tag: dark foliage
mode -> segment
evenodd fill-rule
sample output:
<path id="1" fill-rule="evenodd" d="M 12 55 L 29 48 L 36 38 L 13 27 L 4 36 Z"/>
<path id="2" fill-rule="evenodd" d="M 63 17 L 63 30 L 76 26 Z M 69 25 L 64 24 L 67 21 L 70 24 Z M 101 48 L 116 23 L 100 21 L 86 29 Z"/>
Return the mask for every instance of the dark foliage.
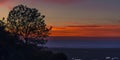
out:
<path id="1" fill-rule="evenodd" d="M 21 42 L 17 40 L 20 38 L 16 36 L 16 37 L 12 35 L 11 34 L 11 33 L 5 31 L 4 28 L 5 27 L 0 27 L 0 60 L 67 60 L 67 56 L 65 54 L 61 53 L 54 53 L 51 51 L 50 51 L 47 49 L 40 48 L 36 46 L 32 45 L 19 44 L 17 44 Z"/>
<path id="2" fill-rule="evenodd" d="M 30 8 L 26 6 L 22 5 L 17 5 L 19 6 L 16 6 L 10 11 L 8 15 L 7 22 L 6 27 L 7 25 L 7 30 L 13 34 L 17 35 L 22 37 L 22 40 L 24 40 L 26 44 L 31 44 L 32 41 L 33 44 L 37 44 L 36 41 L 40 43 L 38 44 L 44 45 L 42 44 L 46 44 L 47 40 L 46 39 L 48 36 L 49 32 L 51 29 L 51 27 L 49 28 L 46 27 L 45 20 L 44 21 L 45 16 L 43 14 L 42 16 L 40 12 L 37 12 L 39 11 L 35 8 Z"/>
<path id="3" fill-rule="evenodd" d="M 63 53 L 55 53 L 57 54 L 53 54 L 52 60 L 67 60 L 67 56 Z"/>
<path id="4" fill-rule="evenodd" d="M 4 17 L 1 21 L 0 19 L 0 60 L 65 60 L 67 59 L 66 55 L 65 55 L 62 53 L 58 53 L 56 54 L 51 51 L 47 50 L 49 49 L 44 47 L 39 47 L 34 45 L 40 43 L 42 45 L 46 43 L 48 41 L 44 39 L 44 38 L 48 37 L 48 33 L 51 28 L 50 29 L 46 28 L 46 24 L 45 24 L 43 19 L 45 16 L 39 14 L 37 9 L 32 8 L 32 9 L 27 7 L 23 5 L 19 5 L 15 7 L 14 6 L 13 10 L 10 11 L 8 18 L 7 24 L 5 24 L 3 20 L 5 19 Z M 27 44 L 22 41 L 22 39 L 20 39 L 20 36 L 23 36 L 26 41 L 26 42 L 30 42 L 35 43 L 35 44 L 31 44 L 29 43 Z M 34 38 L 29 38 L 30 34 L 29 36 L 30 33 L 35 34 L 33 33 L 38 33 L 38 35 Z M 40 37 L 40 41 L 38 41 L 39 39 Z M 37 31 L 36 29 L 37 27 Z M 7 32 L 6 30 L 7 28 Z M 36 43 L 37 42 L 39 43 Z"/>

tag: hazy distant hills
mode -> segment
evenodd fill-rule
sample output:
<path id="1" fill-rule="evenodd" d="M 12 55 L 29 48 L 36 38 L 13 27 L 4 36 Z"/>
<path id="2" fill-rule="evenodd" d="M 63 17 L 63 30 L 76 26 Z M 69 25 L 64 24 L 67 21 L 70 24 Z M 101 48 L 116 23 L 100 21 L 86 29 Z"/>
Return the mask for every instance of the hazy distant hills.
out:
<path id="1" fill-rule="evenodd" d="M 48 43 L 46 45 L 49 47 L 55 48 L 53 47 L 60 48 L 120 48 L 120 37 L 50 37 Z"/>

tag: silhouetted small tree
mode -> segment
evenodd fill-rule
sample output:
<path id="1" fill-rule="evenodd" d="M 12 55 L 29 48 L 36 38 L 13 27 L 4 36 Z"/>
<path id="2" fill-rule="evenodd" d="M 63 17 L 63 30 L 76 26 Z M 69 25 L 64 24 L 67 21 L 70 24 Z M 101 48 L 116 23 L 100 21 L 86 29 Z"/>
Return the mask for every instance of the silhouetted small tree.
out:
<path id="1" fill-rule="evenodd" d="M 25 39 L 25 43 L 29 44 L 30 42 L 35 43 L 31 41 L 33 40 L 37 40 L 41 42 L 40 44 L 45 44 L 47 42 L 45 38 L 47 38 L 50 30 L 51 30 L 52 27 L 48 28 L 47 28 L 44 20 L 45 16 L 38 12 L 38 10 L 34 8 L 30 8 L 26 6 L 22 5 L 17 5 L 19 6 L 15 6 L 9 13 L 7 20 L 7 26 L 6 30 L 7 30 L 12 33 L 15 34 L 19 35 L 24 41 Z M 43 42 L 44 41 L 46 42 Z"/>
<path id="2" fill-rule="evenodd" d="M 5 25 L 5 21 L 4 23 L 5 18 L 3 17 L 1 21 L 0 19 L 0 27 L 6 26 Z"/>

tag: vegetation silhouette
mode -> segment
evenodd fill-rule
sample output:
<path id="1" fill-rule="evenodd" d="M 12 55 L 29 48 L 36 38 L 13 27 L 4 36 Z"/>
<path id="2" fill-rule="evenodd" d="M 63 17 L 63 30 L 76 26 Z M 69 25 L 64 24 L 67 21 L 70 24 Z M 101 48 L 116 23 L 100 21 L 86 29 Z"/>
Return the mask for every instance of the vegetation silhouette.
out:
<path id="1" fill-rule="evenodd" d="M 47 42 L 46 38 L 48 37 L 49 33 L 49 32 L 52 28 L 53 27 L 48 28 L 46 27 L 45 20 L 44 21 L 45 16 L 43 15 L 41 15 L 41 12 L 40 14 L 36 8 L 30 8 L 26 6 L 22 5 L 17 5 L 19 6 L 16 6 L 9 12 L 7 20 L 7 26 L 6 30 L 7 30 L 12 33 L 15 34 L 19 35 L 20 37 L 21 35 L 22 41 L 23 39 L 26 44 L 32 44 L 30 43 L 35 44 L 38 42 L 40 43 L 38 44 L 45 44 Z"/>
<path id="2" fill-rule="evenodd" d="M 47 42 L 46 38 L 47 38 L 52 27 L 48 28 L 47 28 L 45 23 L 43 19 L 45 17 L 44 15 L 40 15 L 40 13 L 38 13 L 38 10 L 34 8 L 28 8 L 27 6 L 21 5 L 17 5 L 19 6 L 15 6 L 9 13 L 7 20 L 6 21 L 4 17 L 2 18 L 4 19 L 0 20 L 0 60 L 67 60 L 67 56 L 66 55 L 62 53 L 63 54 L 59 53 L 55 53 L 47 48 L 46 48 L 42 46 L 37 46 L 37 44 L 39 44 L 43 45 Z"/>

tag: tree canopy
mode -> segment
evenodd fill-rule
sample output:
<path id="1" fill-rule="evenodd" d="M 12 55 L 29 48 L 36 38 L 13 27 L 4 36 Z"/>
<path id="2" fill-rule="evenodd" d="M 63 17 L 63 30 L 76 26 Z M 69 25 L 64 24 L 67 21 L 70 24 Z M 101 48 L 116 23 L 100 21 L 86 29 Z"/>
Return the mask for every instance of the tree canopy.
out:
<path id="1" fill-rule="evenodd" d="M 48 41 L 46 39 L 49 35 L 49 31 L 50 31 L 52 27 L 49 27 L 49 29 L 45 23 L 45 19 L 44 21 L 45 15 L 41 15 L 40 11 L 39 13 L 38 10 L 35 8 L 30 8 L 24 5 L 17 5 L 19 6 L 15 6 L 9 13 L 7 19 L 7 23 L 5 24 L 6 30 L 13 34 L 14 35 L 15 35 L 19 36 L 22 41 L 23 39 L 25 43 L 31 43 L 36 44 L 34 43 L 39 42 L 40 44 L 44 44 Z M 0 24 L 3 24 L 4 25 L 1 20 Z M 4 17 L 3 20 L 5 19 Z"/>
<path id="2" fill-rule="evenodd" d="M 15 6 L 9 13 L 7 20 L 3 17 L 0 21 L 0 60 L 66 60 L 67 58 L 67 56 L 65 54 L 61 53 L 55 53 L 49 50 L 45 49 L 44 49 L 43 45 L 47 42 L 46 38 L 49 36 L 49 32 L 52 28 L 53 27 L 49 27 L 49 29 L 45 23 L 45 19 L 44 21 L 45 16 L 40 13 L 36 8 L 30 8 L 26 6 L 22 5 L 17 5 L 19 6 Z M 36 46 L 36 44 L 42 45 L 40 47 Z"/>

